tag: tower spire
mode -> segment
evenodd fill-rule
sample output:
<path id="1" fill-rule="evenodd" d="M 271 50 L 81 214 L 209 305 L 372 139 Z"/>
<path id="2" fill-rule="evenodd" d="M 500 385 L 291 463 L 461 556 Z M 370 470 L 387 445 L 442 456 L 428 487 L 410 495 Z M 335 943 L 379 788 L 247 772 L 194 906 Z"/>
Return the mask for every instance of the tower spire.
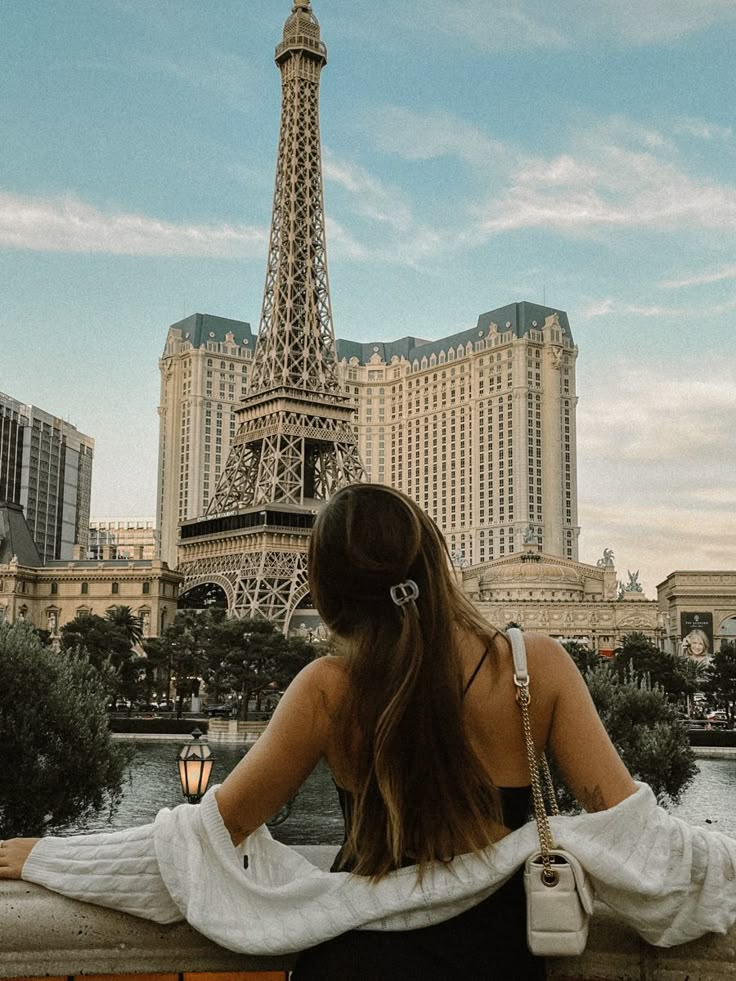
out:
<path id="1" fill-rule="evenodd" d="M 306 597 L 306 547 L 316 507 L 344 485 L 366 479 L 353 428 L 353 405 L 339 384 L 328 278 L 319 120 L 319 81 L 328 56 L 309 0 L 295 0 L 274 57 L 281 74 L 282 104 L 269 249 L 259 332 L 247 395 L 237 411 L 239 428 L 205 518 L 181 525 L 180 568 L 186 575 L 185 589 L 211 581 L 224 586 L 231 609 L 238 616 L 262 615 L 286 627 L 296 605 Z"/>

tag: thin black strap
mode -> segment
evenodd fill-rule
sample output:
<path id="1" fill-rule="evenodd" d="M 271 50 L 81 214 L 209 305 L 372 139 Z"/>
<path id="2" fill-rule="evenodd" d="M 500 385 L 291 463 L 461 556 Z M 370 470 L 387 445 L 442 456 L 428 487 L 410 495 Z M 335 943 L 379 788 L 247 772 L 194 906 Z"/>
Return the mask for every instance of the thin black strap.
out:
<path id="1" fill-rule="evenodd" d="M 463 693 L 463 697 L 466 695 L 477 675 L 489 652 L 489 648 L 487 646 L 464 688 Z"/>

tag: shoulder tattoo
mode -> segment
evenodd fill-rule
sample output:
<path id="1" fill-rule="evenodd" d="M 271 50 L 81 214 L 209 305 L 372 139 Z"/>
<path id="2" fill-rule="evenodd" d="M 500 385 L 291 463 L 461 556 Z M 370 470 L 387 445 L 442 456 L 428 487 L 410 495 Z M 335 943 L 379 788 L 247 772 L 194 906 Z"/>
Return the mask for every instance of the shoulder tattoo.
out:
<path id="1" fill-rule="evenodd" d="M 587 812 L 598 812 L 606 809 L 606 807 L 600 785 L 596 785 L 591 788 L 584 786 L 580 795 L 580 802 Z"/>

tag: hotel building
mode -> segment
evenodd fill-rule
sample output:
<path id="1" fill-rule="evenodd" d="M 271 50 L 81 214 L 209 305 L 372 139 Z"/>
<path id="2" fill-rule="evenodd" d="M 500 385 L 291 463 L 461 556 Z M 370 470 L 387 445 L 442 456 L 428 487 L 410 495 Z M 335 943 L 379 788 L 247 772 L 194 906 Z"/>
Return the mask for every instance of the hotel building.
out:
<path id="1" fill-rule="evenodd" d="M 340 379 L 355 401 L 355 423 L 361 455 L 371 480 L 395 486 L 412 496 L 439 525 L 459 566 L 476 565 L 516 552 L 532 541 L 546 554 L 577 561 L 579 528 L 577 524 L 575 346 L 565 312 L 529 303 L 516 303 L 482 314 L 473 328 L 432 342 L 409 336 L 393 342 L 362 343 L 337 340 Z M 198 313 L 170 327 L 160 364 L 161 388 L 157 521 L 162 559 L 174 568 L 179 521 L 203 515 L 220 475 L 236 428 L 235 410 L 246 389 L 256 339 L 249 324 Z"/>

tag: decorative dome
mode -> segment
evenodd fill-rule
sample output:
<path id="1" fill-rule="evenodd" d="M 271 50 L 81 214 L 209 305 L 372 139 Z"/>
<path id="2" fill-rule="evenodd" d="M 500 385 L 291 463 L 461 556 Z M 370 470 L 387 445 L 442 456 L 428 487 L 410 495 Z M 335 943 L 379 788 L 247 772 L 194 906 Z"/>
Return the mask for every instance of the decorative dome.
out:
<path id="1" fill-rule="evenodd" d="M 531 591 L 536 594 L 556 592 L 583 594 L 585 583 L 584 576 L 574 568 L 551 561 L 530 561 L 516 560 L 486 567 L 481 574 L 479 586 L 482 591 L 495 591 L 502 590 L 506 593 L 512 592 L 516 596 L 519 590 L 519 599 Z"/>

